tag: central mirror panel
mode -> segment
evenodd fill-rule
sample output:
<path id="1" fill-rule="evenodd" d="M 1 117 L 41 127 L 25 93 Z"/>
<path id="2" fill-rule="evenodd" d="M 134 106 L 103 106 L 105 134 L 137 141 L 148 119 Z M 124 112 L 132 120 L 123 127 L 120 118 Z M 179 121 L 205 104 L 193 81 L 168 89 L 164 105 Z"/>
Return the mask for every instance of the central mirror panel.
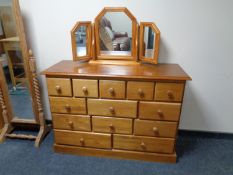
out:
<path id="1" fill-rule="evenodd" d="M 122 55 L 131 56 L 132 44 L 132 22 L 130 18 L 123 12 L 108 12 L 100 19 L 99 28 L 99 34 L 100 38 L 99 42 L 100 48 L 100 54 L 103 55 Z"/>

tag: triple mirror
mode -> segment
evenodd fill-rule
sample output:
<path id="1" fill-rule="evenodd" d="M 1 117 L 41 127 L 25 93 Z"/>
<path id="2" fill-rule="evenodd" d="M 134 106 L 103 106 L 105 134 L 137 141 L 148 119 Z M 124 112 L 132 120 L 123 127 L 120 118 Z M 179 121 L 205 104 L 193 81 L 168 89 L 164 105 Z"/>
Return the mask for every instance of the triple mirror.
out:
<path id="1" fill-rule="evenodd" d="M 159 51 L 160 31 L 154 23 L 148 23 L 142 22 L 139 27 L 136 19 L 133 15 L 127 8 L 121 7 L 118 8 L 106 7 L 98 14 L 93 25 L 91 22 L 78 22 L 72 30 L 71 33 L 72 45 L 73 53 L 73 57 L 75 61 L 85 59 L 90 60 L 90 59 L 98 61 L 109 60 L 117 60 L 142 61 L 157 64 L 158 57 Z M 84 50 L 81 48 L 84 47 Z"/>
<path id="2" fill-rule="evenodd" d="M 41 104 L 39 86 L 36 73 L 36 69 L 35 60 L 32 55 L 29 51 L 27 46 L 26 39 L 23 26 L 22 17 L 20 13 L 20 9 L 18 0 L 6 0 L 0 2 L 0 72 L 0 91 L 1 95 L 0 98 L 2 111 L 4 122 L 4 127 L 2 132 L 0 136 L 0 142 L 3 142 L 6 137 L 36 139 L 36 146 L 39 146 L 40 140 L 44 135 L 46 131 L 45 121 Z M 10 134 L 14 129 L 14 125 L 24 125 L 26 124 L 39 126 L 39 136 L 33 136 Z"/>

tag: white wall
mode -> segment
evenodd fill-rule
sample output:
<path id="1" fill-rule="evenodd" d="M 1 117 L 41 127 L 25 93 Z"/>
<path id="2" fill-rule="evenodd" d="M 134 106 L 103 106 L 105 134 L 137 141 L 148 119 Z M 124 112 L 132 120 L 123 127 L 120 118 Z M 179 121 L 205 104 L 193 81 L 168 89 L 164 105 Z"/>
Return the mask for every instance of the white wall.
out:
<path id="1" fill-rule="evenodd" d="M 93 20 L 104 6 L 126 6 L 135 16 L 140 21 L 154 21 L 161 30 L 161 44 L 159 62 L 168 63 L 178 63 L 192 76 L 193 81 L 187 83 L 181 120 L 180 128 L 184 129 L 225 132 L 233 133 L 233 51 L 233 21 L 233 1 L 231 0 L 166 0 L 103 0 L 96 1 L 90 0 L 48 0 L 39 0 L 35 1 L 29 0 L 20 0 L 21 7 L 24 17 L 28 39 L 36 56 L 39 69 L 41 71 L 63 59 L 72 59 L 70 35 L 70 31 L 77 20 Z M 46 107 L 48 111 L 48 102 L 45 82 L 43 77 L 43 89 Z"/>

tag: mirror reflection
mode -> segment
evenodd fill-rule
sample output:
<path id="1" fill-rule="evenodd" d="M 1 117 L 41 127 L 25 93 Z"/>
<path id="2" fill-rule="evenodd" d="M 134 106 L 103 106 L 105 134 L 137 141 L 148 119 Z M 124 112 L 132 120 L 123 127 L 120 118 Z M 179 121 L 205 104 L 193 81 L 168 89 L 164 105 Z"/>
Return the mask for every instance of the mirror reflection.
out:
<path id="1" fill-rule="evenodd" d="M 155 38 L 156 36 L 152 28 L 147 26 L 144 29 L 144 39 L 143 54 L 144 57 L 153 59 L 154 57 L 155 42 Z"/>
<path id="2" fill-rule="evenodd" d="M 100 48 L 100 54 L 103 55 L 124 55 L 131 56 L 132 38 L 132 22 L 130 18 L 123 12 L 108 12 L 100 19 L 99 24 L 99 36 L 100 44 L 99 42 Z"/>
<path id="3" fill-rule="evenodd" d="M 32 100 L 31 95 L 29 89 L 29 82 L 25 72 L 24 61 L 21 50 L 19 36 L 18 38 L 16 28 L 14 16 L 12 12 L 12 4 L 11 0 L 7 0 L 9 1 L 0 2 L 0 59 L 1 65 L 3 70 L 7 85 L 9 94 L 11 107 L 13 111 L 15 118 L 32 119 L 34 118 L 34 115 L 32 105 Z"/>
<path id="4" fill-rule="evenodd" d="M 76 32 L 75 31 L 76 46 L 77 56 L 86 56 L 87 54 L 87 27 L 85 26 L 80 26 Z"/>

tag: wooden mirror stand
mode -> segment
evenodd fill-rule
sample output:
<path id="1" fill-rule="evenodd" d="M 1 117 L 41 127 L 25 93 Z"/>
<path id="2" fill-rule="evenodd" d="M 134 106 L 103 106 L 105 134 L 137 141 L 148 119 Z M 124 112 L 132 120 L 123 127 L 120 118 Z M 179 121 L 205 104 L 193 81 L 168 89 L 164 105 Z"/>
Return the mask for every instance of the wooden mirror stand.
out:
<path id="1" fill-rule="evenodd" d="M 10 138 L 29 139 L 35 140 L 35 147 L 39 147 L 39 146 L 43 139 L 50 130 L 50 126 L 46 125 L 45 118 L 41 101 L 40 90 L 39 83 L 36 70 L 36 61 L 31 51 L 29 51 L 26 40 L 22 18 L 20 11 L 19 2 L 18 0 L 12 0 L 12 12 L 14 17 L 17 34 L 16 38 L 19 43 L 19 47 L 23 60 L 22 64 L 23 64 L 24 75 L 25 83 L 28 88 L 29 93 L 31 98 L 32 108 L 34 119 L 19 118 L 14 114 L 12 105 L 10 101 L 10 95 L 8 89 L 8 85 L 1 65 L 0 70 L 0 103 L 2 111 L 2 116 L 4 123 L 4 125 L 0 135 L 0 143 L 3 143 L 6 138 Z M 35 130 L 39 130 L 37 135 L 18 134 L 12 133 L 17 127 Z"/>

